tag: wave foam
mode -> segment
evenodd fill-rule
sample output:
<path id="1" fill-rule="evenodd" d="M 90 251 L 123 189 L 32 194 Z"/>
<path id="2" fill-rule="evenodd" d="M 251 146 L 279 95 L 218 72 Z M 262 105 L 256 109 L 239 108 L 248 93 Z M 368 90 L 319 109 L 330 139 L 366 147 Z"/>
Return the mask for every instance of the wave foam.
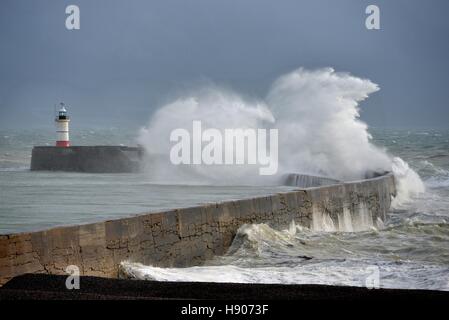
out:
<path id="1" fill-rule="evenodd" d="M 358 105 L 372 93 L 379 90 L 378 86 L 369 80 L 360 78 L 328 68 L 309 70 L 300 68 L 277 79 L 273 84 L 264 99 L 247 99 L 236 93 L 214 86 L 208 86 L 192 92 L 160 108 L 152 117 L 148 126 L 142 129 L 138 140 L 150 156 L 149 174 L 152 179 L 167 181 L 205 181 L 209 183 L 231 184 L 266 183 L 266 179 L 258 179 L 257 170 L 249 166 L 225 166 L 213 165 L 177 166 L 171 165 L 168 156 L 171 145 L 169 140 L 170 132 L 178 128 L 191 129 L 193 120 L 200 120 L 204 129 L 215 128 L 219 130 L 241 128 L 277 128 L 279 132 L 279 175 L 295 172 L 333 177 L 343 180 L 363 178 L 367 171 L 389 170 L 391 166 L 390 158 L 384 151 L 373 145 L 365 123 L 360 121 Z M 225 145 L 225 149 L 234 147 Z"/>
<path id="2" fill-rule="evenodd" d="M 417 173 L 412 169 L 410 168 L 408 164 L 399 157 L 395 157 L 392 161 L 392 170 L 394 174 L 396 183 L 396 196 L 392 202 L 392 208 L 398 208 L 410 201 L 411 201 L 412 197 L 424 192 L 425 188 L 424 184 Z"/>

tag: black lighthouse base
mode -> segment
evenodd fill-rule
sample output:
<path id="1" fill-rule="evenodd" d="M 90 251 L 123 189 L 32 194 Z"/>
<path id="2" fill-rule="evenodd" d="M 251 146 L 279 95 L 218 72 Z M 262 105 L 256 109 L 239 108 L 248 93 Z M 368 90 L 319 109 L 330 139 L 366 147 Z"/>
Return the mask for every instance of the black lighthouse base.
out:
<path id="1" fill-rule="evenodd" d="M 113 146 L 75 146 L 67 147 L 45 146 L 37 146 L 32 149 L 31 170 L 64 171 L 100 173 L 115 173 L 138 172 L 141 166 L 141 161 L 143 154 L 143 149 L 139 147 Z"/>

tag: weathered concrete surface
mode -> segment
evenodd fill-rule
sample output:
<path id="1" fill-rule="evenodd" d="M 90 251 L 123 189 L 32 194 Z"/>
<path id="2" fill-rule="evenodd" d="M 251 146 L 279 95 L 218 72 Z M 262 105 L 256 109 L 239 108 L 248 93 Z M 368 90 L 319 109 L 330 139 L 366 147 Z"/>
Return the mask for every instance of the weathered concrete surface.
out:
<path id="1" fill-rule="evenodd" d="M 66 147 L 44 146 L 37 146 L 32 149 L 31 170 L 66 171 L 102 173 L 112 173 L 135 172 L 139 171 L 140 167 L 140 160 L 143 154 L 143 149 L 136 147 L 114 146 L 78 146 Z"/>
<path id="2" fill-rule="evenodd" d="M 144 214 L 132 217 L 77 226 L 60 227 L 38 232 L 4 235 L 0 235 L 0 285 L 15 276 L 26 273 L 38 273 L 65 274 L 65 268 L 69 265 L 77 265 L 82 275 L 109 277 L 117 277 L 120 262 L 127 260 L 164 267 L 176 267 L 198 265 L 215 255 L 224 254 L 230 245 L 238 228 L 245 223 L 266 223 L 275 228 L 286 228 L 293 219 L 297 223 L 308 227 L 312 224 L 314 210 L 325 212 L 338 224 L 338 213 L 347 207 L 354 215 L 362 202 L 375 222 L 378 217 L 385 218 L 390 204 L 391 196 L 395 194 L 394 177 L 390 174 L 384 176 L 362 181 L 275 194 L 263 197 L 209 204 L 188 208 L 177 209 L 164 212 Z"/>

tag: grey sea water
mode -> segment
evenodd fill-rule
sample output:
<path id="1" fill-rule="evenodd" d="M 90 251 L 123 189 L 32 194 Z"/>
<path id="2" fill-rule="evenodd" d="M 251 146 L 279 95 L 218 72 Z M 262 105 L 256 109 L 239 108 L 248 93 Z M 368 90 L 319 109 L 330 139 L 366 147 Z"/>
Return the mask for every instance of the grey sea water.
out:
<path id="1" fill-rule="evenodd" d="M 315 283 L 365 286 L 370 276 L 378 275 L 380 287 L 449 290 L 449 130 L 399 130 L 370 128 L 374 144 L 385 148 L 389 154 L 401 157 L 419 174 L 426 188 L 424 192 L 391 210 L 383 228 L 354 232 L 326 232 L 306 229 L 293 225 L 287 230 L 274 230 L 265 225 L 246 225 L 240 229 L 228 254 L 222 257 L 217 257 L 205 266 L 179 269 L 164 269 L 124 262 L 123 268 L 130 276 L 142 279 L 204 281 L 283 283 Z M 287 187 L 213 186 L 190 186 L 153 184 L 144 174 L 91 174 L 48 172 L 29 172 L 29 165 L 32 145 L 44 145 L 53 139 L 53 131 L 27 131 L 0 131 L 0 234 L 40 229 L 58 225 L 84 223 L 166 208 L 170 208 L 226 199 L 233 199 L 275 192 Z M 133 144 L 136 132 L 113 128 L 105 130 L 80 130 L 71 137 L 80 144 Z"/>
<path id="2" fill-rule="evenodd" d="M 124 174 L 100 174 L 33 171 L 29 171 L 32 145 L 47 145 L 54 140 L 54 132 L 40 130 L 31 132 L 0 131 L 0 234 L 39 230 L 56 226 L 86 223 L 129 216 L 130 215 L 172 208 L 191 206 L 201 203 L 243 198 L 258 195 L 266 195 L 278 191 L 292 189 L 288 187 L 241 186 L 175 185 L 153 183 L 147 175 L 134 173 Z M 112 128 L 104 130 L 82 130 L 71 136 L 72 140 L 81 145 L 133 145 L 136 132 Z"/>

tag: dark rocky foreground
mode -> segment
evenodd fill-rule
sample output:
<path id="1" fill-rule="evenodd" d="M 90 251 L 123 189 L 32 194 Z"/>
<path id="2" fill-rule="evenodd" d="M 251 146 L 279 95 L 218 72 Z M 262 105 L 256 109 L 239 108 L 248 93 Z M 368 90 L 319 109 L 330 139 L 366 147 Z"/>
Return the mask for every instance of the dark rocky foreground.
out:
<path id="1" fill-rule="evenodd" d="M 248 284 L 214 283 L 164 282 L 129 280 L 114 279 L 84 276 L 80 278 L 80 290 L 67 290 L 65 286 L 66 277 L 59 275 L 35 274 L 26 274 L 14 278 L 0 288 L 0 300 L 112 300 L 168 300 L 172 299 L 203 300 L 291 300 L 314 301 L 330 300 L 337 301 L 369 301 L 373 300 L 392 301 L 406 301 L 449 302 L 449 292 L 422 290 L 376 289 L 369 290 L 365 288 L 338 286 L 314 285 Z"/>

